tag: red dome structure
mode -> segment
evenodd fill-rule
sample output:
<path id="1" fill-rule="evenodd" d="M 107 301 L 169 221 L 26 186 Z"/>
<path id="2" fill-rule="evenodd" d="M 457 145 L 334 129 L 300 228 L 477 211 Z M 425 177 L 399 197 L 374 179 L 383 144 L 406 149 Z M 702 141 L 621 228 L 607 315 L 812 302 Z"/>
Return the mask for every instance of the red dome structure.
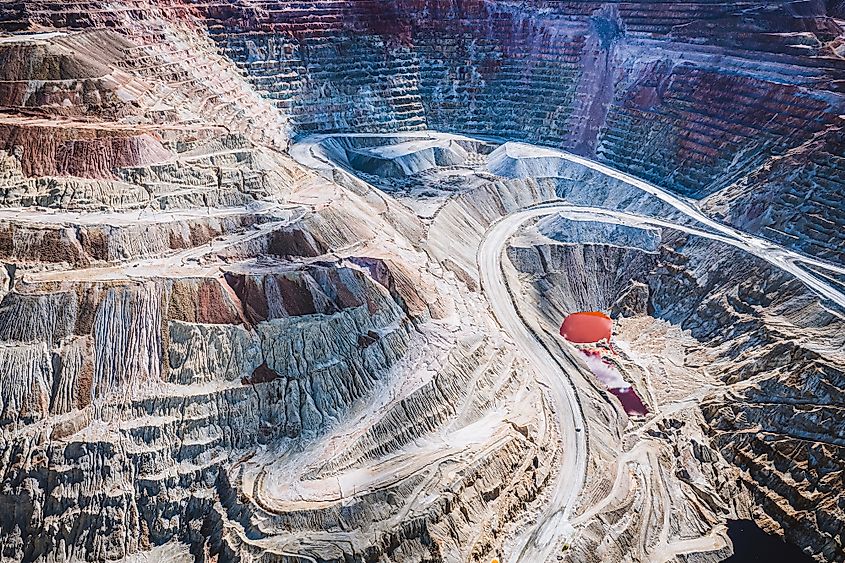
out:
<path id="1" fill-rule="evenodd" d="M 610 341 L 612 332 L 612 320 L 607 314 L 600 312 L 592 311 L 590 312 L 578 312 L 567 315 L 560 328 L 560 334 L 570 342 L 581 344 L 592 343 L 598 342 L 604 340 Z"/>

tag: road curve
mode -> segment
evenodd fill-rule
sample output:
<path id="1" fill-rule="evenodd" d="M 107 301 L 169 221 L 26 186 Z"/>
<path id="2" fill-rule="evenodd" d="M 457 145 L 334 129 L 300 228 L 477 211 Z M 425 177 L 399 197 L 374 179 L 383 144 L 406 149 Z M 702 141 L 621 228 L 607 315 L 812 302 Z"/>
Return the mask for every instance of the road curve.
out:
<path id="1" fill-rule="evenodd" d="M 555 158 L 565 160 L 595 171 L 605 176 L 613 178 L 651 195 L 716 233 L 721 235 L 733 245 L 759 257 L 792 274 L 818 294 L 836 303 L 845 308 L 845 295 L 798 264 L 814 265 L 839 274 L 845 273 L 845 267 L 798 253 L 766 239 L 746 233 L 735 228 L 710 218 L 695 205 L 688 201 L 650 183 L 592 160 L 561 150 L 518 142 L 510 142 L 507 149 L 512 157 L 520 159 L 545 158 Z"/>
<path id="2" fill-rule="evenodd" d="M 746 237 L 723 231 L 719 234 L 633 214 L 548 202 L 504 216 L 487 231 L 478 249 L 477 258 L 482 289 L 498 322 L 533 365 L 540 381 L 550 389 L 562 435 L 563 460 L 552 486 L 553 493 L 544 513 L 521 535 L 509 560 L 536 563 L 551 560 L 557 545 L 569 536 L 571 514 L 586 478 L 587 462 L 587 426 L 570 375 L 577 374 L 575 366 L 550 352 L 526 324 L 514 304 L 502 263 L 502 256 L 510 237 L 529 220 L 557 213 L 575 220 L 678 229 L 702 237 L 728 244 L 757 256 L 794 275 L 811 289 L 839 304 L 845 305 L 840 293 L 811 276 L 790 260 L 784 260 L 781 252 L 769 252 L 750 242 Z"/>
<path id="3" fill-rule="evenodd" d="M 577 374 L 577 368 L 568 359 L 551 353 L 525 323 L 516 308 L 507 281 L 502 258 L 508 239 L 528 220 L 556 213 L 563 213 L 575 220 L 671 228 L 725 243 L 750 253 L 793 275 L 819 295 L 845 308 L 845 294 L 799 265 L 815 265 L 837 273 L 845 271 L 842 267 L 796 253 L 772 242 L 743 232 L 709 218 L 694 205 L 653 185 L 593 161 L 556 150 L 514 143 L 523 157 L 558 157 L 585 166 L 650 194 L 695 220 L 707 230 L 667 222 L 659 219 L 604 209 L 569 205 L 557 202 L 549 202 L 515 212 L 502 218 L 488 229 L 477 251 L 477 260 L 481 285 L 498 322 L 532 364 L 540 382 L 548 386 L 561 431 L 563 458 L 554 480 L 549 486 L 553 489 L 549 503 L 533 525 L 529 526 L 518 539 L 512 552 L 505 560 L 538 563 L 551 560 L 558 554 L 554 551 L 572 531 L 570 523 L 572 513 L 585 481 L 588 461 L 587 428 L 571 375 Z M 315 149 L 320 140 L 334 135 L 325 135 L 305 138 L 291 148 L 291 155 L 301 163 L 323 173 L 343 168 L 327 158 L 320 157 Z M 442 133 L 426 132 L 398 134 L 412 138 L 418 136 L 450 136 Z M 371 136 L 393 136 L 397 134 L 372 134 Z"/>
<path id="4" fill-rule="evenodd" d="M 586 477 L 587 463 L 586 427 L 575 388 L 566 372 L 576 368 L 562 362 L 548 351 L 522 320 L 513 301 L 502 266 L 502 254 L 511 235 L 528 220 L 555 212 L 556 206 L 527 209 L 505 216 L 488 230 L 478 250 L 477 257 L 482 288 L 499 323 L 533 365 L 538 376 L 549 388 L 559 422 L 563 445 L 562 463 L 557 472 L 550 501 L 541 517 L 522 535 L 510 560 L 537 563 L 548 560 L 557 543 L 563 540 L 563 534 Z"/>

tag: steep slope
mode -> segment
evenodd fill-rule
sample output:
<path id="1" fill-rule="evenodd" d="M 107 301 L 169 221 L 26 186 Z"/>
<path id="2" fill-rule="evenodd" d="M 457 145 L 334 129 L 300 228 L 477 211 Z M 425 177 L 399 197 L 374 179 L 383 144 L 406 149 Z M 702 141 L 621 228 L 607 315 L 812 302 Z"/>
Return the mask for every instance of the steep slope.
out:
<path id="1" fill-rule="evenodd" d="M 423 233 L 419 218 L 355 184 L 338 185 L 296 164 L 287 153 L 287 117 L 256 92 L 192 21 L 192 9 L 136 3 L 121 6 L 27 4 L 5 27 L 58 26 L 3 37 L 0 209 L 0 359 L 5 375 L 0 386 L 0 439 L 3 443 L 0 556 L 3 561 L 177 559 L 244 561 L 286 556 L 332 560 L 368 558 L 441 560 L 456 552 L 463 559 L 487 559 L 499 553 L 514 528 L 508 516 L 532 512 L 560 454 L 555 446 L 558 429 L 532 372 L 495 325 L 481 297 L 415 247 Z"/>
<path id="2" fill-rule="evenodd" d="M 575 156 L 522 144 L 508 143 L 488 153 L 486 159 L 466 158 L 462 164 L 430 167 L 401 178 L 390 172 L 429 153 L 432 144 L 471 146 L 471 139 L 430 132 L 395 136 L 360 135 L 322 139 L 317 146 L 388 193 L 407 199 L 423 185 L 432 190 L 431 251 L 457 272 L 471 272 L 475 253 L 473 229 L 515 205 L 530 207 L 507 218 L 549 216 L 510 241 L 507 257 L 526 278 L 511 277 L 511 288 L 522 317 L 562 363 L 573 352 L 552 336 L 566 313 L 604 309 L 619 321 L 614 343 L 623 356 L 615 364 L 648 404 L 649 415 L 630 419 L 600 406 L 616 401 L 581 376 L 573 374 L 589 428 L 590 467 L 573 533 L 567 535 L 573 561 L 620 560 L 625 552 L 660 559 L 689 554 L 707 561 L 725 547 L 724 519 L 754 517 L 769 530 L 782 534 L 820 560 L 843 560 L 841 493 L 835 486 L 844 471 L 839 458 L 842 326 L 844 297 L 836 284 L 817 286 L 802 257 L 708 220 L 695 207 L 658 189 Z M 395 165 L 379 167 L 380 174 L 343 156 L 366 147 L 369 154 L 391 154 Z M 449 185 L 450 196 L 439 196 L 436 187 Z M 385 151 L 372 146 L 381 139 Z"/>
<path id="3" fill-rule="evenodd" d="M 370 0 L 314 3 L 306 7 L 286 1 L 242 0 L 236 3 L 131 2 L 126 11 L 86 10 L 83 4 L 56 5 L 31 0 L 10 11 L 5 24 L 9 29 L 32 24 L 73 28 L 120 27 L 134 34 L 158 26 L 161 17 L 180 23 L 175 30 L 162 29 L 155 41 L 161 51 L 187 52 L 199 38 L 184 28 L 200 27 L 249 79 L 259 97 L 241 90 L 250 100 L 241 106 L 253 114 L 251 124 L 272 113 L 268 101 L 277 107 L 276 126 L 251 128 L 256 135 L 287 130 L 295 134 L 311 132 L 431 129 L 488 134 L 566 148 L 597 159 L 681 194 L 701 198 L 733 185 L 723 203 L 736 209 L 721 211 L 721 217 L 738 217 L 755 191 L 743 178 L 756 170 L 768 170 L 785 155 L 808 167 L 808 156 L 801 150 L 827 129 L 841 127 L 845 70 L 843 34 L 835 7 L 818 1 L 653 3 L 645 1 L 603 5 L 586 2 L 413 2 L 375 3 Z M 782 234 L 790 229 L 784 216 L 758 232 L 798 248 L 819 249 L 839 260 L 822 232 L 799 226 L 803 243 Z M 801 188 L 794 195 L 828 211 L 832 201 Z M 231 71 L 208 75 L 215 91 L 233 88 Z M 181 66 L 189 76 L 221 68 L 208 63 Z M 741 221 L 747 227 L 758 228 L 756 221 Z"/>
<path id="4" fill-rule="evenodd" d="M 841 5 L 817 1 L 620 3 L 451 1 L 121 0 L 117 2 L 23 0 L 0 5 L 0 362 L 5 374 L 0 384 L 0 559 L 11 561 L 138 560 L 259 561 L 532 561 L 719 560 L 731 552 L 724 521 L 749 516 L 822 561 L 843 561 L 842 436 L 842 164 L 845 69 Z M 647 418 L 628 417 L 556 331 L 560 315 L 580 308 L 609 310 L 619 319 L 620 366 L 652 410 Z M 567 221 L 542 222 L 507 240 L 519 217 L 550 215 L 553 209 L 571 213 Z M 599 227 L 617 220 L 630 221 L 633 232 Z"/>

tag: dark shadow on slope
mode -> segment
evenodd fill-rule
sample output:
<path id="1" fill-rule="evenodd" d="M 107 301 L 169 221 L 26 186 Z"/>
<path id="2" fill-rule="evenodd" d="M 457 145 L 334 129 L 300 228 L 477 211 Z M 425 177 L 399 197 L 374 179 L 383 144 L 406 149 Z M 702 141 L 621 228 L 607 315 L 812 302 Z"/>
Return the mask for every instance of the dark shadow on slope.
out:
<path id="1" fill-rule="evenodd" d="M 723 561 L 729 563 L 814 563 L 813 559 L 801 551 L 798 547 L 787 543 L 777 536 L 768 534 L 761 529 L 752 520 L 734 520 L 728 522 L 728 534 L 734 546 L 734 555 Z"/>

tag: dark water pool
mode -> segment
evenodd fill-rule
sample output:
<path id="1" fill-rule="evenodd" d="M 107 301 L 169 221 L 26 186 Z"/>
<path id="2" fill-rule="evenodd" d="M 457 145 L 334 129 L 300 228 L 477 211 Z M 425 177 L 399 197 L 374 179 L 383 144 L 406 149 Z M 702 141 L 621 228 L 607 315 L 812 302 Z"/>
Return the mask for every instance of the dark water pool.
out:
<path id="1" fill-rule="evenodd" d="M 649 412 L 639 396 L 633 388 L 632 386 L 627 388 L 612 388 L 608 390 L 620 400 L 626 413 L 630 416 L 645 416 Z"/>
<path id="2" fill-rule="evenodd" d="M 736 520 L 728 522 L 728 534 L 734 546 L 734 555 L 723 561 L 733 563 L 814 563 L 813 559 L 808 556 L 795 546 L 784 542 L 778 537 L 766 533 L 762 530 L 751 520 Z"/>
<path id="3" fill-rule="evenodd" d="M 618 398 L 627 414 L 631 416 L 645 416 L 649 411 L 635 390 L 624 379 L 613 363 L 603 358 L 599 350 L 582 350 L 581 351 L 588 366 L 597 379 L 603 383 L 610 393 Z"/>

